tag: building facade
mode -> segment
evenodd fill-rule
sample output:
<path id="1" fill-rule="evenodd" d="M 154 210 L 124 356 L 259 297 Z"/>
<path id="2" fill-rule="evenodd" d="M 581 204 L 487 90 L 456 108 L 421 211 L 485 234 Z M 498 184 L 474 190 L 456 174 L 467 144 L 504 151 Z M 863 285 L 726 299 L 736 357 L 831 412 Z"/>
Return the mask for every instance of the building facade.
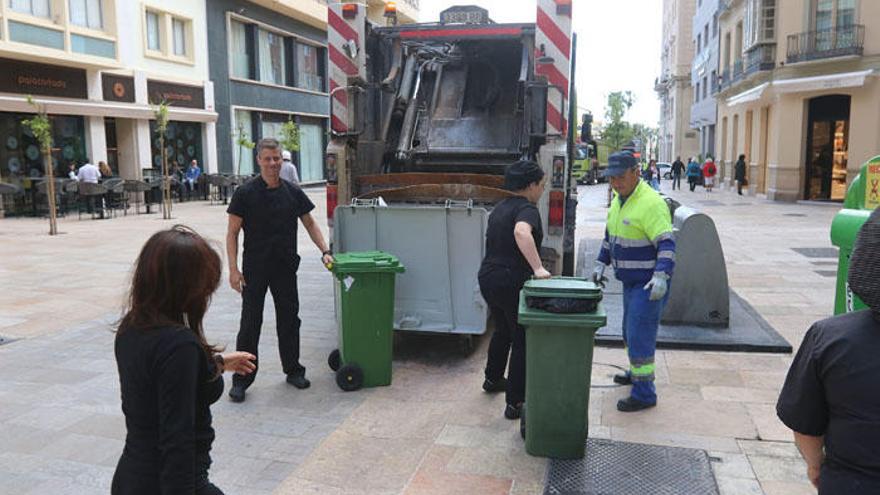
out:
<path id="1" fill-rule="evenodd" d="M 691 128 L 690 121 L 691 104 L 694 100 L 694 88 L 691 84 L 691 71 L 694 54 L 694 45 L 692 41 L 692 23 L 696 9 L 697 0 L 663 0 L 663 22 L 661 64 L 661 74 L 655 82 L 655 88 L 661 103 L 661 112 L 659 124 L 659 161 L 671 161 L 680 155 L 684 160 L 689 156 L 696 156 L 699 152 L 699 140 L 697 131 Z"/>
<path id="2" fill-rule="evenodd" d="M 750 190 L 774 200 L 818 200 L 841 201 L 849 184 L 858 173 L 860 165 L 880 152 L 880 3 L 871 0 L 732 0 L 724 2 L 719 20 L 722 39 L 719 71 L 721 88 L 718 98 L 719 131 L 716 140 L 724 181 L 732 183 L 732 165 L 741 153 L 746 157 Z"/>
<path id="3" fill-rule="evenodd" d="M 697 130 L 699 139 L 699 152 L 702 157 L 715 156 L 715 135 L 717 108 L 715 96 L 718 91 L 718 81 L 717 70 L 718 66 L 719 40 L 718 15 L 721 0 L 698 0 L 696 12 L 693 19 L 692 27 L 694 50 L 694 56 L 691 69 L 691 85 L 694 89 L 694 98 L 690 113 L 689 128 Z"/>
<path id="4" fill-rule="evenodd" d="M 208 79 L 204 4 L 200 2 L 175 2 L 168 0 L 151 0 L 143 3 L 118 0 L 18 0 L 0 3 L 0 97 L 0 180 L 30 187 L 30 180 L 45 174 L 36 141 L 21 122 L 35 111 L 27 101 L 29 94 L 49 113 L 53 126 L 53 165 L 57 174 L 64 176 L 70 163 L 82 164 L 87 158 L 94 163 L 105 161 L 122 178 L 141 178 L 161 163 L 160 151 L 151 126 L 156 102 L 165 100 L 170 105 L 168 151 L 169 160 L 183 165 L 196 158 L 208 171 L 217 166 L 213 156 L 214 120 L 212 85 Z"/>

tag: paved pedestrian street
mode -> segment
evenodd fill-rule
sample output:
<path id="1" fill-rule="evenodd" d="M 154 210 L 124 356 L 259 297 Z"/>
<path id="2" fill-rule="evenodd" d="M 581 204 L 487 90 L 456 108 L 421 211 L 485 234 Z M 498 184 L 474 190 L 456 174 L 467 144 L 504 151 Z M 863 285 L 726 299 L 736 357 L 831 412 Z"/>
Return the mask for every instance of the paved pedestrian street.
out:
<path id="1" fill-rule="evenodd" d="M 392 386 L 341 393 L 326 363 L 327 354 L 336 347 L 332 279 L 320 263 L 320 255 L 301 228 L 299 234 L 303 361 L 313 386 L 301 391 L 285 383 L 277 354 L 273 306 L 267 302 L 261 345 L 261 370 L 244 404 L 233 404 L 225 396 L 212 407 L 217 435 L 212 453 L 211 479 L 228 494 L 542 494 L 547 460 L 526 455 L 516 422 L 503 419 L 504 395 L 486 395 L 480 388 L 488 338 L 477 339 L 475 351 L 465 355 L 455 338 L 403 336 L 397 341 Z M 224 207 L 199 203 L 174 204 L 174 221 L 162 221 L 159 215 L 133 215 L 97 221 L 67 217 L 59 220 L 60 235 L 49 238 L 45 219 L 1 219 L 0 229 L 0 336 L 11 340 L 0 347 L 0 494 L 106 494 L 126 435 L 113 350 L 114 323 L 119 317 L 132 264 L 143 242 L 156 231 L 183 222 L 214 241 L 222 253 L 226 226 Z M 702 449 L 708 451 L 721 495 L 813 494 L 790 432 L 775 417 L 775 402 L 792 355 L 670 351 L 657 352 L 658 407 L 625 415 L 613 407 L 628 391 L 611 383 L 613 373 L 627 362 L 623 349 L 596 349 L 589 419 L 592 438 Z M 828 235 L 835 205 L 777 203 L 720 189 L 710 194 L 701 190 L 672 193 L 679 202 L 710 214 L 720 233 L 731 287 L 796 348 L 810 323 L 832 312 L 836 263 Z M 208 340 L 233 350 L 241 303 L 224 278 L 205 320 Z M 581 186 L 577 236 L 599 237 L 604 227 L 606 185 Z M 323 189 L 309 189 L 323 225 Z"/>

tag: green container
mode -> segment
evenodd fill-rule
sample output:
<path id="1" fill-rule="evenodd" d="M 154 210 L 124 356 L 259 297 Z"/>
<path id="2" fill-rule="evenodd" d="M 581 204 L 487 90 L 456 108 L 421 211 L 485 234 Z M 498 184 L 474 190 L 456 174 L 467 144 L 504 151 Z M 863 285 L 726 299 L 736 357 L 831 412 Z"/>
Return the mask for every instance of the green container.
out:
<path id="1" fill-rule="evenodd" d="M 530 308 L 526 304 L 526 297 L 558 297 L 596 299 L 601 298 L 601 291 L 593 282 L 577 278 L 560 277 L 544 280 L 528 280 L 520 294 L 518 322 L 526 328 L 526 394 L 524 422 L 526 451 L 531 455 L 563 459 L 583 458 L 588 429 L 588 410 L 594 338 L 597 329 L 606 325 L 607 318 L 600 303 L 595 312 L 578 314 L 558 314 Z"/>
<path id="2" fill-rule="evenodd" d="M 336 311 L 338 322 L 338 335 L 339 349 L 330 355 L 329 364 L 336 373 L 337 382 L 343 390 L 356 390 L 362 387 L 386 386 L 391 384 L 391 375 L 395 282 L 395 274 L 404 272 L 404 268 L 395 256 L 379 251 L 340 253 L 334 256 L 335 260 L 331 269 L 336 277 Z"/>
<path id="3" fill-rule="evenodd" d="M 849 188 L 844 203 L 844 208 L 834 217 L 831 229 L 831 243 L 839 248 L 839 258 L 834 309 L 835 315 L 868 308 L 857 296 L 850 291 L 847 281 L 850 258 L 858 232 L 867 220 L 873 210 L 880 205 L 880 188 L 878 184 L 880 180 L 880 156 L 873 158 L 863 165 L 858 176 L 854 179 Z"/>

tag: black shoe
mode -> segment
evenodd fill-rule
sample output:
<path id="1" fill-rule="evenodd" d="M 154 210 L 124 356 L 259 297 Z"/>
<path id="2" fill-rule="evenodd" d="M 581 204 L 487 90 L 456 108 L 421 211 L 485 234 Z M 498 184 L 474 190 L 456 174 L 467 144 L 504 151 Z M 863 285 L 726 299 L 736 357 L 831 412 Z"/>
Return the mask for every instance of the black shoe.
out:
<path id="1" fill-rule="evenodd" d="M 228 394 L 232 402 L 240 403 L 245 401 L 245 388 L 241 386 L 234 386 L 230 390 Z"/>
<path id="2" fill-rule="evenodd" d="M 299 389 L 306 389 L 310 387 L 310 381 L 304 377 L 304 373 L 293 373 L 287 375 L 286 382 L 294 386 Z"/>
<path id="3" fill-rule="evenodd" d="M 651 408 L 656 406 L 656 402 L 652 403 L 648 403 L 637 400 L 631 397 L 627 397 L 627 398 L 619 400 L 617 403 L 617 407 L 618 411 L 625 412 L 633 412 Z"/>
<path id="4" fill-rule="evenodd" d="M 483 382 L 482 388 L 486 392 L 491 393 L 502 392 L 506 390 L 507 382 L 506 378 L 503 377 L 499 379 L 494 381 L 487 379 Z"/>
<path id="5" fill-rule="evenodd" d="M 522 404 L 516 405 L 511 404 L 507 404 L 504 413 L 505 418 L 512 420 L 518 419 L 520 418 L 523 406 Z"/>
<path id="6" fill-rule="evenodd" d="M 626 373 L 620 374 L 615 374 L 613 378 L 614 383 L 622 385 L 632 385 L 632 380 L 630 375 Z"/>

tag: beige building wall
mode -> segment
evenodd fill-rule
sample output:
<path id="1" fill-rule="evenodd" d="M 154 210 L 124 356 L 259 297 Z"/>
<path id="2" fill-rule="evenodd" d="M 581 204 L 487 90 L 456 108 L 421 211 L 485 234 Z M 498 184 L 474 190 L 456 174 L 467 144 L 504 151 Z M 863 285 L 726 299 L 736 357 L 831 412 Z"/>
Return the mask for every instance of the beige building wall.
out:
<path id="1" fill-rule="evenodd" d="M 694 99 L 694 95 L 690 80 L 690 73 L 694 52 L 694 46 L 692 42 L 692 20 L 696 10 L 696 0 L 663 0 L 663 20 L 661 66 L 661 74 L 654 87 L 661 101 L 660 132 L 660 161 L 672 161 L 677 156 L 696 156 L 699 152 L 698 132 L 690 127 L 690 109 Z"/>
<path id="2" fill-rule="evenodd" d="M 863 53 L 832 57 L 828 53 L 815 55 L 813 60 L 799 61 L 788 58 L 789 36 L 812 31 L 812 3 L 799 0 L 777 0 L 775 40 L 775 64 L 772 69 L 758 71 L 742 76 L 740 80 L 722 89 L 718 96 L 718 123 L 716 139 L 723 184 L 733 185 L 733 166 L 739 154 L 745 154 L 748 166 L 747 173 L 750 193 L 765 195 L 769 199 L 787 201 L 807 199 L 808 165 L 809 108 L 812 99 L 832 95 L 844 95 L 850 98 L 847 150 L 846 185 L 852 182 L 864 162 L 880 153 L 880 21 L 880 3 L 872 0 L 856 0 L 855 24 L 864 26 Z M 749 58 L 734 49 L 737 26 L 742 21 L 748 0 L 735 0 L 719 19 L 722 39 L 719 74 L 733 69 L 734 60 Z M 729 33 L 731 37 L 730 65 L 726 65 L 726 38 Z M 839 194 L 842 187 L 833 189 Z"/>

